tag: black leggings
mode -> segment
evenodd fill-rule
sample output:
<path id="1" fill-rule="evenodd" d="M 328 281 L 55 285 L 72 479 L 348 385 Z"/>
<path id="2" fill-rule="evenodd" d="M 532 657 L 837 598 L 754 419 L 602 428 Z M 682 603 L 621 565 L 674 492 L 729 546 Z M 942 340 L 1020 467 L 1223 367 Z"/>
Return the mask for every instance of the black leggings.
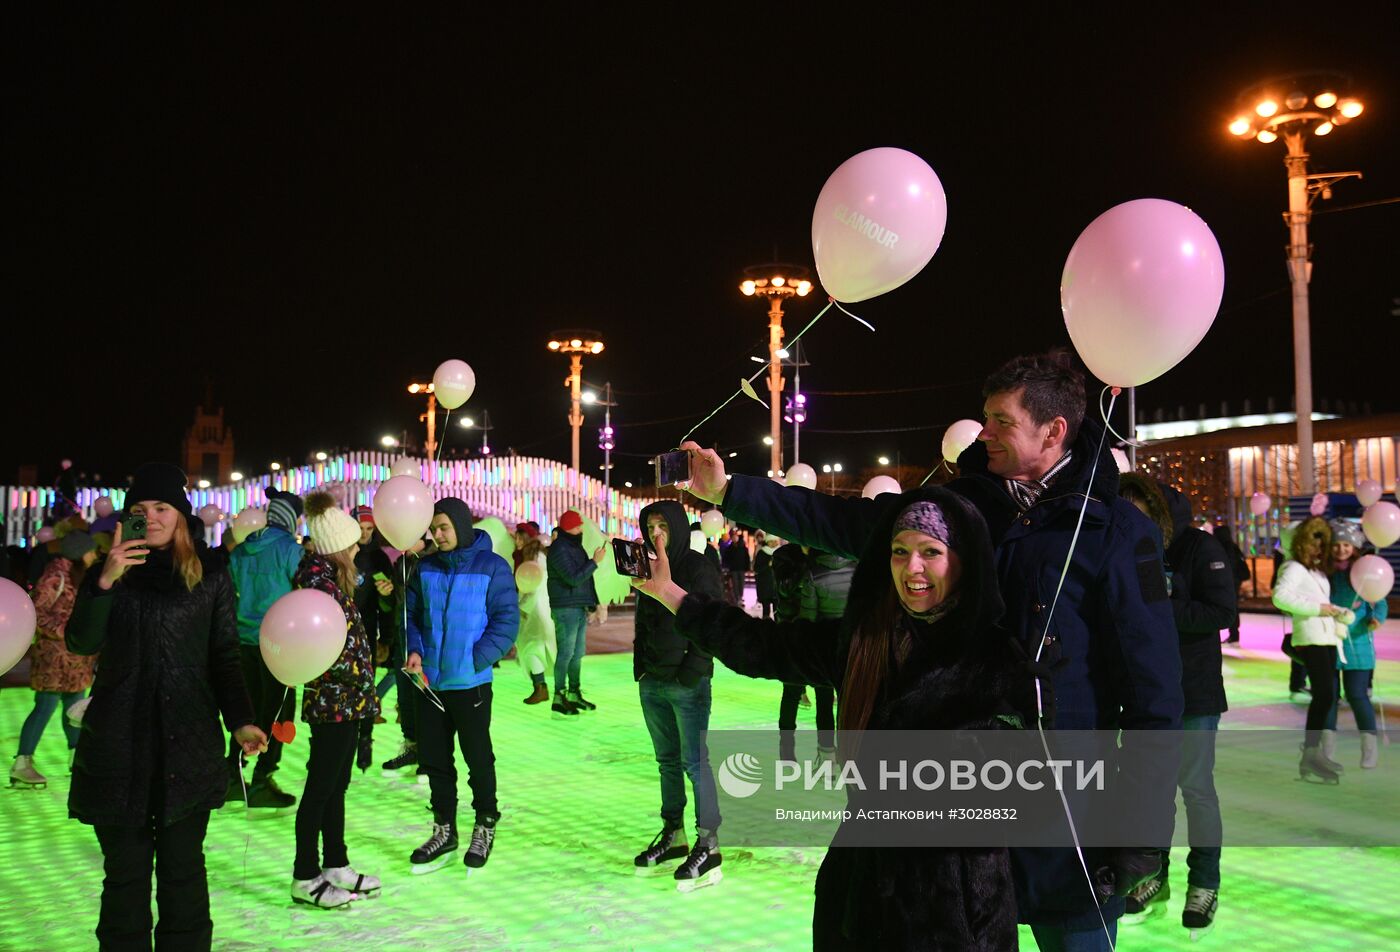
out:
<path id="1" fill-rule="evenodd" d="M 1311 748 L 1319 745 L 1322 730 L 1326 727 L 1327 716 L 1336 701 L 1336 680 L 1337 648 L 1325 645 L 1294 646 L 1298 656 L 1306 668 L 1312 689 L 1311 698 L 1307 712 L 1305 746 Z"/>
<path id="2" fill-rule="evenodd" d="M 342 721 L 309 725 L 311 734 L 306 782 L 298 808 L 295 826 L 296 852 L 293 876 L 300 881 L 315 878 L 324 868 L 335 868 L 349 865 L 344 838 L 345 813 L 344 803 L 356 751 L 359 721 Z M 324 867 L 320 861 L 317 845 L 324 845 Z"/>

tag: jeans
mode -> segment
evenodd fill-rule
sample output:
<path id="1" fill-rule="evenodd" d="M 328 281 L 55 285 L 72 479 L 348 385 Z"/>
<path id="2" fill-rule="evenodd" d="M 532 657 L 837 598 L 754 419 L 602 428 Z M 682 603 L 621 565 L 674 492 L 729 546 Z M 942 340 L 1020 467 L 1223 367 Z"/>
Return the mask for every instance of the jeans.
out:
<path id="1" fill-rule="evenodd" d="M 55 710 L 60 707 L 65 711 L 84 696 L 84 691 L 65 693 L 42 691 L 36 691 L 33 708 L 22 725 L 18 752 L 19 756 L 32 756 L 35 752 L 40 739 Z M 80 734 L 80 728 L 72 726 L 64 716 L 62 722 L 69 749 L 74 749 L 77 745 Z"/>
<path id="2" fill-rule="evenodd" d="M 818 743 L 820 747 L 830 748 L 835 746 L 834 688 L 818 686 L 814 690 L 815 717 L 818 730 Z M 791 732 L 796 730 L 797 709 L 806 686 L 798 684 L 784 684 L 780 708 L 778 724 L 780 731 Z"/>
<path id="3" fill-rule="evenodd" d="M 557 654 L 554 675 L 556 691 L 565 691 L 567 676 L 568 688 L 577 692 L 580 688 L 581 662 L 586 650 L 587 610 L 581 607 L 552 608 L 552 615 L 556 630 Z"/>
<path id="4" fill-rule="evenodd" d="M 664 681 L 646 674 L 639 683 L 640 701 L 660 773 L 661 799 L 661 816 L 668 826 L 683 827 L 686 802 L 684 775 L 689 775 L 695 799 L 696 826 L 712 834 L 721 823 L 716 787 L 703 734 L 707 730 L 711 706 L 711 678 L 704 677 L 694 686 L 688 687 L 675 681 Z"/>
<path id="5" fill-rule="evenodd" d="M 297 810 L 295 826 L 296 850 L 293 877 L 299 880 L 308 880 L 317 876 L 323 868 L 317 846 L 324 846 L 324 868 L 335 868 L 349 865 L 344 838 L 345 814 L 345 793 L 349 785 L 357 744 L 359 720 L 311 724 L 306 783 Z"/>
<path id="6" fill-rule="evenodd" d="M 295 690 L 280 683 L 263 662 L 259 645 L 239 644 L 240 661 L 244 679 L 252 706 L 256 725 L 267 737 L 267 750 L 256 758 L 253 774 L 253 783 L 264 780 L 276 771 L 282 752 L 282 742 L 271 734 L 271 724 L 278 719 L 289 691 L 295 696 Z M 230 739 L 229 760 L 237 767 L 241 751 L 239 743 Z"/>
<path id="7" fill-rule="evenodd" d="M 148 826 L 136 827 L 98 825 L 94 829 L 103 853 L 105 875 L 96 935 L 102 950 L 151 950 L 152 928 L 150 896 L 152 873 L 154 867 L 159 921 L 154 930 L 155 950 L 209 950 L 212 938 L 207 878 L 202 847 L 210 813 L 202 810 L 165 828 L 157 828 L 153 819 Z"/>
<path id="8" fill-rule="evenodd" d="M 1217 845 L 1197 847 L 1196 842 L 1220 843 L 1221 825 L 1219 801 L 1213 778 L 1216 734 L 1220 719 L 1218 715 L 1188 715 L 1183 718 L 1183 730 L 1188 733 L 1184 739 L 1178 782 L 1186 809 L 1188 829 L 1188 842 L 1192 843 L 1187 859 L 1189 885 L 1210 889 L 1219 889 L 1221 848 Z M 1164 853 L 1161 877 L 1166 878 L 1168 864 L 1168 856 Z"/>
<path id="9" fill-rule="evenodd" d="M 1111 945 L 1116 948 L 1116 933 L 1118 922 L 1117 918 L 1109 918 L 1107 922 L 1108 933 L 1106 934 L 1102 925 L 1096 925 L 1093 929 L 1070 930 L 1060 926 L 1031 925 L 1032 932 L 1040 952 L 1109 952 Z"/>
<path id="10" fill-rule="evenodd" d="M 1312 691 L 1306 719 L 1305 747 L 1311 748 L 1319 746 L 1321 730 L 1325 727 L 1329 711 L 1336 705 L 1336 680 L 1337 648 L 1327 645 L 1303 645 L 1295 649 L 1306 668 Z"/>
<path id="11" fill-rule="evenodd" d="M 478 818 L 488 817 L 494 820 L 499 816 L 496 789 L 495 759 L 489 731 L 492 701 L 492 685 L 487 683 L 474 688 L 435 692 L 446 711 L 440 711 L 429 699 L 421 698 L 417 701 L 419 760 L 429 779 L 431 804 L 435 823 L 456 823 L 457 803 L 457 774 L 453 750 L 453 739 L 458 740 L 468 769 L 468 782 L 473 794 L 472 806 Z"/>
<path id="12" fill-rule="evenodd" d="M 1375 714 L 1371 699 L 1367 692 L 1374 669 L 1363 670 L 1341 670 L 1334 675 L 1333 690 L 1334 699 L 1326 719 L 1326 730 L 1336 730 L 1338 710 L 1337 696 L 1339 692 L 1337 684 L 1339 680 L 1357 723 L 1358 731 L 1375 733 L 1377 728 Z"/>

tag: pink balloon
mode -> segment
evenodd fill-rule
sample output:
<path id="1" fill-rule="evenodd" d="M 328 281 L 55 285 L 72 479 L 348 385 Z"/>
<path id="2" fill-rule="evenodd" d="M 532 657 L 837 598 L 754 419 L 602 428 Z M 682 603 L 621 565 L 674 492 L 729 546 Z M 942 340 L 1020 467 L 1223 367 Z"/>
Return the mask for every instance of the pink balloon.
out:
<path id="1" fill-rule="evenodd" d="M 449 410 L 457 408 L 466 403 L 474 391 L 476 381 L 474 371 L 466 362 L 451 358 L 439 365 L 435 372 L 433 380 L 435 394 L 438 403 Z"/>
<path id="2" fill-rule="evenodd" d="M 1067 329 L 1078 354 L 1092 373 L 1110 386 L 1140 386 L 1170 370 L 1195 348 L 1213 324 L 1223 295 L 1224 267 L 1219 245 L 1206 223 L 1186 207 L 1161 199 L 1141 199 L 1121 204 L 1100 215 L 1082 232 L 1068 256 L 1062 276 L 1061 303 Z"/>
<path id="3" fill-rule="evenodd" d="M 283 684 L 293 686 L 313 680 L 327 671 L 343 651 L 347 640 L 347 617 L 333 596 L 315 589 L 298 589 L 278 598 L 266 612 L 259 631 L 259 648 L 269 671 Z"/>
<path id="4" fill-rule="evenodd" d="M 46 526 L 39 529 L 36 535 L 36 539 L 38 543 L 46 544 L 52 541 L 57 537 L 55 531 L 52 527 Z"/>
<path id="5" fill-rule="evenodd" d="M 815 206 L 812 228 L 813 251 L 820 283 L 836 300 L 852 303 L 878 296 L 904 284 L 925 266 L 941 244 L 947 217 L 946 197 L 937 175 L 922 158 L 902 149 L 885 147 L 866 150 L 843 162 L 826 181 Z"/>
<path id="6" fill-rule="evenodd" d="M 882 474 L 872 478 L 867 482 L 862 491 L 862 497 L 872 499 L 879 495 L 889 493 L 898 494 L 902 493 L 902 488 L 897 480 L 887 475 Z"/>
<path id="7" fill-rule="evenodd" d="M 33 602 L 23 588 L 8 579 L 0 578 L 0 674 L 8 673 L 24 655 L 33 641 L 36 629 L 36 614 Z"/>
<path id="8" fill-rule="evenodd" d="M 817 485 L 817 476 L 815 471 L 810 465 L 803 463 L 796 463 L 787 470 L 785 476 L 785 485 L 790 486 L 799 486 L 809 489 L 815 490 Z"/>
<path id="9" fill-rule="evenodd" d="M 1372 479 L 1359 480 L 1356 486 L 1356 495 L 1360 504 L 1363 508 L 1368 508 L 1380 500 L 1383 490 L 1380 483 Z"/>
<path id="10" fill-rule="evenodd" d="M 526 561 L 519 566 L 515 573 L 516 584 L 520 593 L 527 594 L 535 592 L 545 579 L 544 569 L 535 561 Z"/>
<path id="11" fill-rule="evenodd" d="M 104 518 L 113 514 L 114 510 L 114 506 L 111 497 L 107 495 L 100 495 L 95 499 L 93 504 L 96 515 L 100 518 Z"/>
<path id="12" fill-rule="evenodd" d="M 1310 514 L 1314 516 L 1322 516 L 1326 511 L 1329 504 L 1329 497 L 1323 493 L 1317 493 L 1312 499 L 1310 505 Z"/>
<path id="13" fill-rule="evenodd" d="M 421 477 L 422 473 L 421 464 L 415 459 L 408 457 L 402 457 L 394 462 L 391 467 L 391 476 L 410 476 L 416 479 Z"/>
<path id="14" fill-rule="evenodd" d="M 1256 492 L 1251 497 L 1249 504 L 1251 512 L 1256 516 L 1261 516 L 1268 512 L 1271 506 L 1271 499 L 1267 494 L 1260 492 Z"/>
<path id="15" fill-rule="evenodd" d="M 241 544 L 249 535 L 264 528 L 266 524 L 266 510 L 258 507 L 244 507 L 234 518 L 231 528 L 236 542 Z"/>
<path id="16" fill-rule="evenodd" d="M 956 463 L 959 456 L 976 441 L 983 427 L 981 422 L 970 419 L 965 419 L 956 422 L 948 427 L 942 440 L 941 448 L 944 459 L 950 463 Z"/>
<path id="17" fill-rule="evenodd" d="M 1377 602 L 1387 597 L 1394 586 L 1394 571 L 1384 559 L 1376 555 L 1367 555 L 1355 560 L 1350 571 L 1350 581 L 1358 594 L 1365 602 Z"/>
<path id="18" fill-rule="evenodd" d="M 372 501 L 376 525 L 386 540 L 398 549 L 405 550 L 424 535 L 432 521 L 434 501 L 432 494 L 421 480 L 413 476 L 398 475 L 380 484 Z"/>
<path id="19" fill-rule="evenodd" d="M 1362 517 L 1362 527 L 1366 538 L 1379 549 L 1383 549 L 1400 540 L 1400 506 L 1386 501 L 1381 501 L 1375 503 L 1366 509 Z"/>
<path id="20" fill-rule="evenodd" d="M 218 523 L 222 517 L 223 513 L 216 504 L 209 503 L 199 509 L 198 516 L 202 523 L 207 527 L 211 528 Z"/>

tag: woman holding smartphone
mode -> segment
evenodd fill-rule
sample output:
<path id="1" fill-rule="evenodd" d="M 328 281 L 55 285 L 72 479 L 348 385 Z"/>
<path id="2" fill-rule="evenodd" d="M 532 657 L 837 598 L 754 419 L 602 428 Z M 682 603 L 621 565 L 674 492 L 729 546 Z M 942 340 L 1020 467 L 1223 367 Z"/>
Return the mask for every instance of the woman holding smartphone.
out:
<path id="1" fill-rule="evenodd" d="M 239 662 L 233 586 L 227 571 L 198 554 L 186 520 L 191 511 L 184 472 L 172 464 L 152 463 L 139 468 L 127 493 L 128 506 L 100 572 L 88 572 L 65 631 L 68 650 L 80 655 L 102 654 L 77 750 L 69 799 L 69 816 L 93 826 L 103 853 L 105 876 L 96 935 L 103 947 L 150 947 L 152 939 L 151 880 L 155 871 L 159 917 L 153 933 L 159 946 L 209 950 L 212 938 L 207 881 L 202 848 L 210 811 L 222 806 L 227 782 L 225 743 L 218 716 L 249 756 L 266 749 L 266 737 L 255 725 Z"/>

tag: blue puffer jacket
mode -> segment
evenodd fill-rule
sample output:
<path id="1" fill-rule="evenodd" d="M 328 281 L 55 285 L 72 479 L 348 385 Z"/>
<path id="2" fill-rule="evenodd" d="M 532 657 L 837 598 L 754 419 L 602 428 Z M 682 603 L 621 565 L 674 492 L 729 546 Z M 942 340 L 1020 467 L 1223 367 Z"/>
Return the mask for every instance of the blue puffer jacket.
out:
<path id="1" fill-rule="evenodd" d="M 1054 675 L 1055 727 L 1061 730 L 1180 730 L 1184 704 L 1177 633 L 1152 523 L 1117 492 L 1117 468 L 1107 448 L 1102 448 L 1093 478 L 1089 477 L 1103 427 L 1087 416 L 1073 445 L 1073 461 L 1034 506 L 1023 513 L 1004 488 L 1004 481 L 988 472 L 985 446 L 977 441 L 958 460 L 962 475 L 946 486 L 975 504 L 986 520 L 996 550 L 997 572 L 1007 609 L 1001 624 L 1022 638 L 1031 653 L 1043 633 L 1086 493 L 1089 497 L 1081 531 L 1055 612 L 1052 635 L 1058 638 L 1065 663 Z M 770 479 L 734 475 L 721 508 L 730 519 L 827 552 L 858 559 L 885 507 L 899 504 L 900 497 L 889 493 L 872 500 L 833 497 L 800 488 L 776 486 Z M 1012 849 L 1020 921 L 1085 929 L 1099 927 L 1099 913 L 1072 849 Z M 1133 780 L 1124 789 L 1149 822 L 1174 814 L 1176 763 L 1173 754 L 1148 749 L 1142 733 L 1124 741 L 1117 763 Z M 1103 913 L 1114 918 L 1122 914 L 1122 899 L 1115 899 Z M 1103 859 L 1090 850 L 1090 870 Z"/>
<path id="2" fill-rule="evenodd" d="M 492 665 L 506 655 L 517 638 L 519 623 L 518 596 L 510 564 L 494 553 L 490 536 L 468 525 L 458 527 L 458 538 L 472 538 L 471 545 L 423 558 L 407 589 L 407 644 L 409 653 L 419 653 L 429 685 L 435 691 L 468 689 L 492 681 Z"/>
<path id="3" fill-rule="evenodd" d="M 269 526 L 249 535 L 229 556 L 229 568 L 237 598 L 237 626 L 240 643 L 247 645 L 258 645 L 260 626 L 267 611 L 276 600 L 292 590 L 294 577 L 304 554 L 303 548 L 289 532 L 277 526 Z"/>

